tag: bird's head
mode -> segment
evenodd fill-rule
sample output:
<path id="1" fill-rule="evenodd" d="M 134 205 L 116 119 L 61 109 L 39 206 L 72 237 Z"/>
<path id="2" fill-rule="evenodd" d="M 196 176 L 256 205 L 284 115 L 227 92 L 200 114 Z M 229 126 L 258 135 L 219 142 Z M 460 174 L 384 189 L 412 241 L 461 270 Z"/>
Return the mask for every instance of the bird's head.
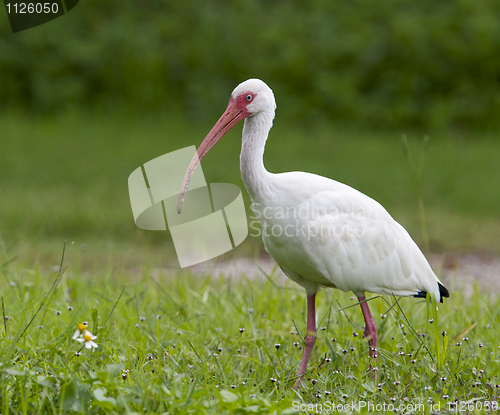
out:
<path id="1" fill-rule="evenodd" d="M 272 114 L 273 119 L 276 106 L 273 92 L 264 82 L 258 79 L 250 79 L 236 86 L 231 95 L 228 106 L 223 114 L 203 141 L 199 147 L 197 153 L 200 162 L 212 147 L 232 128 L 240 121 L 264 112 Z"/>
<path id="2" fill-rule="evenodd" d="M 181 212 L 184 196 L 187 191 L 191 178 L 200 162 L 214 145 L 232 128 L 240 121 L 250 117 L 254 117 L 261 113 L 269 114 L 272 120 L 276 106 L 273 92 L 264 82 L 258 79 L 249 79 L 236 87 L 233 91 L 227 108 L 203 141 L 199 147 L 188 168 L 182 184 L 177 207 L 178 212 Z"/>
<path id="3" fill-rule="evenodd" d="M 226 111 L 230 110 L 232 108 L 241 111 L 245 118 L 255 115 L 262 112 L 269 112 L 274 114 L 276 107 L 273 91 L 264 82 L 258 79 L 250 79 L 240 84 L 233 90 L 228 107 Z"/>

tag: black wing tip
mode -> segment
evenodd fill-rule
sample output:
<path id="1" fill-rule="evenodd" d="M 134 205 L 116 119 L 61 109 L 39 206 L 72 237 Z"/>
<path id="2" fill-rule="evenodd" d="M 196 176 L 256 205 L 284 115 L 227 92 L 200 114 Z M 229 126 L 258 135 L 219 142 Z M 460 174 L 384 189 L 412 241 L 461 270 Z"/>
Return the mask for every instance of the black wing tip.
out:
<path id="1" fill-rule="evenodd" d="M 446 287 L 439 282 L 438 281 L 439 290 L 441 297 L 441 302 L 443 302 L 443 297 L 447 297 L 447 299 L 450 295 L 449 292 Z"/>
<path id="2" fill-rule="evenodd" d="M 448 298 L 450 295 L 449 296 L 449 291 L 442 284 L 438 282 L 439 291 L 440 295 L 440 302 L 443 303 L 443 298 L 446 297 Z M 412 297 L 419 298 L 426 298 L 426 296 L 427 292 L 421 291 Z"/>
<path id="3" fill-rule="evenodd" d="M 419 292 L 415 295 L 412 296 L 415 298 L 426 298 L 426 296 L 427 292 L 421 291 Z"/>

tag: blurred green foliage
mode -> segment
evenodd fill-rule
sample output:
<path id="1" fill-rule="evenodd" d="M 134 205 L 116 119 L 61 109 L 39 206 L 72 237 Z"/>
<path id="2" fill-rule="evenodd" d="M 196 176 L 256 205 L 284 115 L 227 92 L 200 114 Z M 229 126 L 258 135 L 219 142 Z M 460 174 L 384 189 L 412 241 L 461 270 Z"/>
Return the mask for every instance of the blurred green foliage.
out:
<path id="1" fill-rule="evenodd" d="M 105 265 L 110 248 L 114 250 L 113 259 L 131 264 L 147 249 L 162 251 L 162 262 L 175 257 L 170 235 L 164 232 L 145 231 L 136 227 L 130 206 L 127 177 L 140 165 L 159 156 L 189 145 L 198 145 L 213 123 L 213 119 L 203 125 L 188 123 L 182 118 L 150 116 L 124 118 L 106 113 L 96 115 L 80 112 L 61 116 L 27 117 L 18 113 L 0 114 L 0 236 L 10 245 L 15 242 L 35 245 L 24 257 L 43 256 L 53 261 L 54 252 L 58 252 L 64 239 L 77 245 L 87 244 L 99 253 L 103 252 Z M 400 135 L 394 132 L 360 131 L 318 122 L 311 126 L 293 127 L 279 116 L 276 120 L 266 147 L 264 162 L 269 172 L 306 171 L 336 179 L 353 187 L 378 201 L 406 228 L 417 243 L 422 244 L 418 207 L 418 187 L 402 148 Z M 433 252 L 485 252 L 500 253 L 500 192 L 494 190 L 494 180 L 500 176 L 500 143 L 495 132 L 460 136 L 453 133 L 432 134 L 422 177 L 422 191 L 425 204 L 430 247 Z M 219 142 L 203 161 L 203 169 L 207 182 L 234 183 L 240 187 L 247 205 L 247 214 L 251 216 L 249 197 L 241 180 L 238 155 L 241 147 L 241 125 L 238 125 Z M 261 238 L 255 236 L 254 225 L 250 228 L 252 236 L 230 254 L 252 256 L 253 250 L 263 250 Z M 421 136 L 410 132 L 408 139 L 412 154 L 417 157 L 422 146 Z M 22 257 L 23 250 L 15 247 Z"/>
<path id="2" fill-rule="evenodd" d="M 468 0 L 431 1 L 395 0 L 391 2 L 311 0 L 301 2 L 286 0 L 217 1 L 213 0 L 153 1 L 85 0 L 65 16 L 37 28 L 11 34 L 5 15 L 0 19 L 0 109 L 21 108 L 30 112 L 48 114 L 68 107 L 110 111 L 114 108 L 148 112 L 164 111 L 186 113 L 199 121 L 216 117 L 228 99 L 230 91 L 240 82 L 253 76 L 265 80 L 275 91 L 281 116 L 296 120 L 317 119 L 352 121 L 371 127 L 400 127 L 435 128 L 448 127 L 497 128 L 500 111 L 500 2 Z"/>

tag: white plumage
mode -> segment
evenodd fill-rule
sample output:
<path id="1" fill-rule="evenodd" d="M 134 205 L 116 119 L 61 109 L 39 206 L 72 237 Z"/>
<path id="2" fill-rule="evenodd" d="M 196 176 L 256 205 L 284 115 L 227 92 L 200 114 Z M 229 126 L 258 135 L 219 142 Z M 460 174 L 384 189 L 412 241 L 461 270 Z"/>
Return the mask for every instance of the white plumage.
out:
<path id="1" fill-rule="evenodd" d="M 321 287 L 331 287 L 354 292 L 358 297 L 366 323 L 365 334 L 370 345 L 369 352 L 371 357 L 376 358 L 377 330 L 365 298 L 365 292 L 425 297 L 426 292 L 433 293 L 438 301 L 450 294 L 440 282 L 422 253 L 405 229 L 391 217 L 379 203 L 349 186 L 327 178 L 304 172 L 273 174 L 266 170 L 263 163 L 264 148 L 274 117 L 276 105 L 272 90 L 262 80 L 250 79 L 237 86 L 233 92 L 227 109 L 200 146 L 188 169 L 181 190 L 178 206 L 179 213 L 191 177 L 199 162 L 223 135 L 241 120 L 245 120 L 243 130 L 240 163 L 243 182 L 252 199 L 254 210 L 261 223 L 264 243 L 267 250 L 288 277 L 305 288 L 307 295 L 307 328 L 304 353 L 295 385 L 297 389 L 306 370 L 316 337 L 315 308 L 315 295 Z"/>
<path id="2" fill-rule="evenodd" d="M 266 191 L 260 190 L 260 195 L 251 195 L 263 230 L 263 238 L 266 249 L 289 277 L 304 287 L 308 293 L 318 292 L 319 286 L 329 286 L 360 295 L 365 291 L 377 293 L 407 296 L 429 291 L 434 293 L 440 300 L 438 280 L 424 256 L 403 227 L 393 219 L 379 203 L 350 187 L 330 179 L 308 173 L 294 172 L 269 175 Z"/>

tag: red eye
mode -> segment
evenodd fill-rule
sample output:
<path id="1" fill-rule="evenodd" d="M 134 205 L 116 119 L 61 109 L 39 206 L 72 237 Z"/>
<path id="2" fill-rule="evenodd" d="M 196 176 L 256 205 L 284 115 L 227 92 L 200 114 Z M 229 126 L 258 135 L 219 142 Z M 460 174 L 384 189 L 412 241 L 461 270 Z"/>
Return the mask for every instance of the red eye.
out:
<path id="1" fill-rule="evenodd" d="M 254 97 L 250 94 L 249 94 L 245 97 L 246 101 L 251 101 L 253 98 Z"/>

